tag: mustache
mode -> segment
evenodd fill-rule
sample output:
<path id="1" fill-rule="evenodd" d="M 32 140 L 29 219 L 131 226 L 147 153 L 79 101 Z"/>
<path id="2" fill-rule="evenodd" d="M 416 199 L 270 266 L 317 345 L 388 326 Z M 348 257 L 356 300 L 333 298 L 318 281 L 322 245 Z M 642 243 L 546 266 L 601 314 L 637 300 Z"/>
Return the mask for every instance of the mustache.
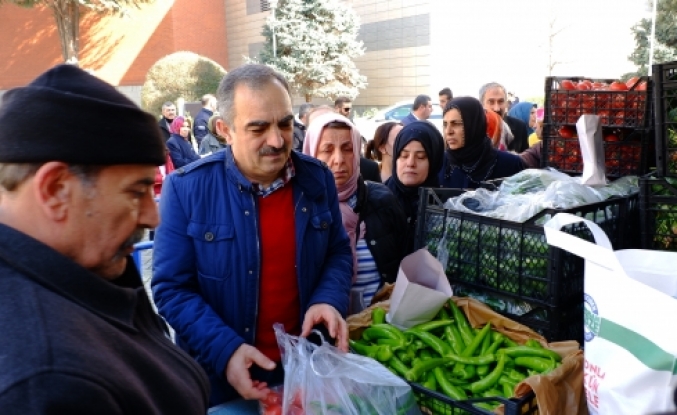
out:
<path id="1" fill-rule="evenodd" d="M 123 252 L 132 247 L 137 243 L 142 241 L 145 233 L 145 229 L 142 228 L 138 229 L 124 241 L 118 251 L 118 256 L 123 256 L 124 254 Z"/>
<path id="2" fill-rule="evenodd" d="M 274 155 L 283 154 L 287 152 L 287 145 L 283 145 L 283 146 L 278 148 L 270 146 L 266 146 L 260 149 L 259 151 L 259 155 L 261 156 Z"/>

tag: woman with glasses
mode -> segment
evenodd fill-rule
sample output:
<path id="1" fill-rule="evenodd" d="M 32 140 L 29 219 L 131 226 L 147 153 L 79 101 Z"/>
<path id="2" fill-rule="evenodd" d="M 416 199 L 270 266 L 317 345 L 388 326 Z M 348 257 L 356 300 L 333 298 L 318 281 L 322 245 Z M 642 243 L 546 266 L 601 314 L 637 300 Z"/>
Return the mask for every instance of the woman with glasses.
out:
<path id="1" fill-rule="evenodd" d="M 459 97 L 451 100 L 444 109 L 443 123 L 444 133 L 444 141 L 447 147 L 444 159 L 444 165 L 439 174 L 440 187 L 452 188 L 475 189 L 484 181 L 511 176 L 526 168 L 520 156 L 511 153 L 497 150 L 493 145 L 491 140 L 487 135 L 487 121 L 485 112 L 481 104 L 477 99 L 470 97 Z"/>

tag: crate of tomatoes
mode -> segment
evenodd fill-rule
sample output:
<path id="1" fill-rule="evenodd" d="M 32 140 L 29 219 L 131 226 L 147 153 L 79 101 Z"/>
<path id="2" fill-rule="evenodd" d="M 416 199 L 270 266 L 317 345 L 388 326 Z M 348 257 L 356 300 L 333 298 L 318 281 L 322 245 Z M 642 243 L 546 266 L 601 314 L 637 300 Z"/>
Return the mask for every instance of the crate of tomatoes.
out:
<path id="1" fill-rule="evenodd" d="M 603 143 L 605 158 L 606 176 L 613 178 L 617 178 L 629 175 L 642 175 L 649 171 L 653 164 L 655 151 L 654 136 L 654 130 L 625 128 L 615 128 L 603 127 Z M 563 124 L 543 124 L 543 145 L 541 162 L 543 167 L 552 167 L 569 174 L 580 174 L 583 170 L 583 164 L 577 131 L 575 126 Z"/>
<path id="2" fill-rule="evenodd" d="M 651 93 L 652 85 L 649 77 L 635 77 L 625 82 L 608 79 L 592 79 L 580 77 L 547 77 L 545 85 L 545 123 L 560 125 L 565 124 L 574 125 L 582 114 L 594 114 L 600 116 L 602 125 L 607 127 L 646 128 L 652 124 L 651 110 L 652 106 Z"/>

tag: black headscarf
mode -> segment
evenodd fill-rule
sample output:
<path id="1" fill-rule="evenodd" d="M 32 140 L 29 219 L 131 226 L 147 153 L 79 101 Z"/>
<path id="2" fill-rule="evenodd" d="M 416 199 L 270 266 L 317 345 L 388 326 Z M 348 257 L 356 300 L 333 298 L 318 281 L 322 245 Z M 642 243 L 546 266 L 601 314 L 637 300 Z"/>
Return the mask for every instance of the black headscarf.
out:
<path id="1" fill-rule="evenodd" d="M 408 219 L 412 223 L 416 217 L 418 205 L 418 189 L 421 187 L 439 187 L 438 174 L 443 162 L 444 146 L 443 137 L 434 125 L 426 121 L 418 121 L 409 124 L 402 129 L 396 137 L 393 147 L 393 161 L 392 176 L 385 182 L 400 202 Z M 421 184 L 417 186 L 406 186 L 401 182 L 397 176 L 397 165 L 400 154 L 403 150 L 411 141 L 417 141 L 421 143 L 427 155 L 429 163 L 429 170 L 426 180 Z"/>
<path id="2" fill-rule="evenodd" d="M 493 147 L 491 140 L 487 135 L 487 123 L 484 109 L 479 101 L 472 97 L 459 97 L 451 100 L 447 105 L 446 110 L 457 109 L 461 114 L 463 123 L 465 142 L 463 147 L 456 150 L 446 149 L 446 155 L 450 169 L 461 168 L 470 179 L 476 182 L 484 180 L 492 174 L 495 165 L 498 151 Z"/>

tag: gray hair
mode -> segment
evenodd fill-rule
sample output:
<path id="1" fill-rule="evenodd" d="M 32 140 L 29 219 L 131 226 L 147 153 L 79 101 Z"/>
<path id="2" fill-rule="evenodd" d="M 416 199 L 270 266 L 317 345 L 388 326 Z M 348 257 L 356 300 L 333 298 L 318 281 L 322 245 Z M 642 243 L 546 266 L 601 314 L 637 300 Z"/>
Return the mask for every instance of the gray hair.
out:
<path id="1" fill-rule="evenodd" d="M 479 99 L 482 104 L 484 103 L 484 98 L 487 92 L 492 89 L 499 88 L 503 91 L 504 95 L 506 95 L 506 89 L 500 84 L 496 82 L 491 82 L 482 86 L 479 91 Z"/>
<path id="2" fill-rule="evenodd" d="M 0 163 L 0 186 L 3 190 L 11 192 L 16 190 L 23 183 L 35 175 L 38 170 L 45 164 L 43 163 Z M 103 167 L 95 165 L 69 165 L 69 171 L 79 178 L 85 187 L 93 188 L 100 172 Z"/>
<path id="3" fill-rule="evenodd" d="M 166 108 L 173 106 L 175 106 L 174 102 L 168 101 L 162 104 L 162 106 L 163 109 Z"/>
<path id="4" fill-rule="evenodd" d="M 212 98 L 214 98 L 216 97 L 212 94 L 204 94 L 201 99 L 201 103 L 203 106 L 207 105 Z"/>
<path id="5" fill-rule="evenodd" d="M 249 89 L 259 90 L 266 84 L 277 81 L 283 86 L 291 98 L 290 88 L 285 78 L 279 73 L 266 65 L 258 64 L 245 64 L 228 73 L 220 82 L 217 92 L 217 100 L 218 110 L 224 121 L 230 128 L 234 129 L 233 123 L 235 115 L 234 101 L 236 87 L 242 84 L 246 85 Z"/>
<path id="6" fill-rule="evenodd" d="M 298 114 L 299 118 L 302 118 L 310 112 L 314 107 L 314 105 L 310 103 L 305 103 L 300 105 Z"/>

